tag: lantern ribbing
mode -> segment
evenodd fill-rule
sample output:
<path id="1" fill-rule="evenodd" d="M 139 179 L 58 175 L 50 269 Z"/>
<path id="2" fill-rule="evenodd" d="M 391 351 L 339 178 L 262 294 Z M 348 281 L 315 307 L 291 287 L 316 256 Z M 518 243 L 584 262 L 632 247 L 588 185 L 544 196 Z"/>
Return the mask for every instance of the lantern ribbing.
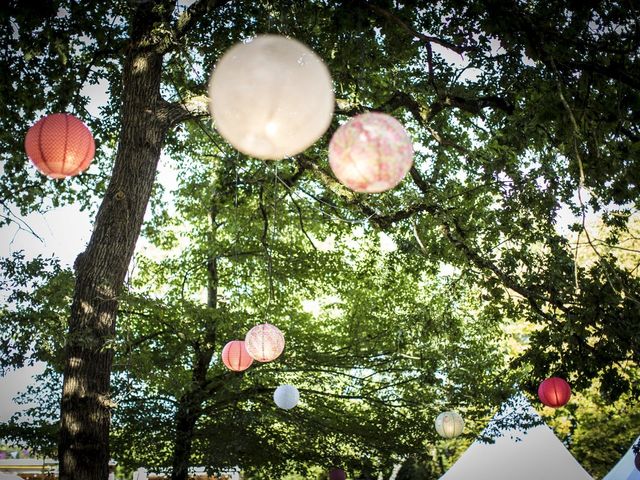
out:
<path id="1" fill-rule="evenodd" d="M 25 150 L 29 158 L 39 171 L 51 178 L 58 179 L 76 175 L 87 169 L 93 159 L 95 152 L 95 142 L 91 133 L 84 123 L 72 115 L 64 113 L 56 113 L 44 117 L 37 121 L 29 130 L 25 138 Z"/>

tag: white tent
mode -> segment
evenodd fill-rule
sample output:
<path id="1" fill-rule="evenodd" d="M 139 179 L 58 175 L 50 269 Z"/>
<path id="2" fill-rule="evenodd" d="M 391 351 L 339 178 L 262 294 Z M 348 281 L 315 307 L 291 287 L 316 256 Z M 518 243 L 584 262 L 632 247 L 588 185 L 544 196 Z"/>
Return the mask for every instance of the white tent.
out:
<path id="1" fill-rule="evenodd" d="M 22 477 L 21 477 L 17 475 L 8 473 L 4 473 L 0 472 L 0 480 L 23 480 Z"/>
<path id="2" fill-rule="evenodd" d="M 613 468 L 602 480 L 640 480 L 640 471 L 636 468 L 634 463 L 636 454 L 633 451 L 633 446 L 640 440 L 639 436 L 628 451 Z"/>
<path id="3" fill-rule="evenodd" d="M 591 476 L 584 470 L 546 424 L 543 423 L 530 428 L 526 431 L 518 430 L 501 431 L 502 435 L 495 439 L 495 443 L 490 444 L 477 441 L 472 444 L 440 480 L 466 480 L 470 479 L 493 480 L 592 480 Z M 519 400 L 522 406 L 532 417 L 538 417 L 528 402 Z M 496 420 L 499 414 L 492 421 Z"/>

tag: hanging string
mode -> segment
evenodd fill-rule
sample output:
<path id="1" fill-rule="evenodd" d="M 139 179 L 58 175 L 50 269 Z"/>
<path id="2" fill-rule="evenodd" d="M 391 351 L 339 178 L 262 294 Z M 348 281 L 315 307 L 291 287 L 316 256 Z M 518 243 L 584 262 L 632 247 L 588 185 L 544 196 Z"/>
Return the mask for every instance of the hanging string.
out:
<path id="1" fill-rule="evenodd" d="M 272 233 L 272 237 L 271 241 L 273 246 L 272 249 L 276 246 L 277 238 L 277 223 L 278 193 L 278 163 L 274 161 L 274 172 L 273 195 L 273 212 Z M 270 275 L 271 275 L 270 283 L 271 285 L 271 294 L 274 295 L 273 270 L 273 253 L 272 255 L 272 262 Z"/>
<path id="2" fill-rule="evenodd" d="M 234 198 L 233 202 L 234 206 L 234 219 L 235 229 L 232 250 L 233 263 L 237 265 L 239 257 L 238 252 L 238 247 L 240 240 L 240 234 L 239 217 L 238 213 L 239 209 L 239 204 L 238 200 L 239 196 L 239 172 L 238 165 L 240 158 L 240 153 L 237 152 L 233 167 L 234 169 Z M 237 285 L 239 287 L 240 283 L 239 281 Z"/>
<path id="3" fill-rule="evenodd" d="M 265 204 L 265 189 L 267 174 L 267 168 L 266 163 L 263 163 L 265 175 L 265 179 L 260 188 L 260 210 L 263 218 L 264 226 L 261 241 L 265 250 L 267 266 L 266 266 L 268 298 L 267 301 L 267 311 L 270 309 L 273 298 L 273 284 L 272 261 L 272 256 L 269 242 L 270 232 L 270 225 L 269 214 L 267 206 Z M 266 312 L 265 316 L 269 314 Z"/>

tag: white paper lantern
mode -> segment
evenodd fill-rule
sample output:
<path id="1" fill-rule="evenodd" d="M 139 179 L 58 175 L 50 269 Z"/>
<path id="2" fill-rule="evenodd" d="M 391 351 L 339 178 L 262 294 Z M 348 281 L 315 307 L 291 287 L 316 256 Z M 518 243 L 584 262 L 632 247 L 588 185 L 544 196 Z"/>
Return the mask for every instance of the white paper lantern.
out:
<path id="1" fill-rule="evenodd" d="M 411 139 L 402 125 L 393 117 L 384 113 L 368 112 L 354 117 L 336 131 L 329 144 L 329 160 L 331 168 L 339 181 L 353 191 L 365 193 L 378 193 L 391 189 L 401 182 L 413 164 L 413 148 Z"/>
<path id="2" fill-rule="evenodd" d="M 287 410 L 291 409 L 297 405 L 299 401 L 299 391 L 295 386 L 284 384 L 276 388 L 273 395 L 274 401 L 278 407 Z"/>
<path id="3" fill-rule="evenodd" d="M 454 438 L 462 434 L 464 427 L 464 421 L 458 413 L 453 411 L 440 413 L 435 422 L 435 427 L 438 434 L 445 438 Z"/>
<path id="4" fill-rule="evenodd" d="M 245 347 L 250 356 L 255 360 L 262 362 L 269 362 L 279 357 L 284 350 L 285 342 L 284 336 L 278 328 L 271 324 L 265 323 L 253 327 L 247 334 L 245 338 Z"/>
<path id="5" fill-rule="evenodd" d="M 225 53 L 214 68 L 209 85 L 210 109 L 218 132 L 238 150 L 248 155 L 262 159 L 280 159 L 300 153 L 318 140 L 327 129 L 331 121 L 334 105 L 332 82 L 328 69 L 315 53 L 299 41 L 276 35 L 262 35 L 254 38 L 251 42 L 237 44 Z"/>

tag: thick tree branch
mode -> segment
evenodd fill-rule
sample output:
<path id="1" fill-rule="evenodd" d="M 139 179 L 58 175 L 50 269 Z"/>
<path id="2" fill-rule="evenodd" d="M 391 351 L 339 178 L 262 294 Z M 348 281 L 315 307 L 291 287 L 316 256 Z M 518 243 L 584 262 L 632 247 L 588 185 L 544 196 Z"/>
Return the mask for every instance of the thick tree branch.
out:
<path id="1" fill-rule="evenodd" d="M 466 51 L 472 50 L 476 47 L 470 46 L 461 46 L 447 40 L 432 36 L 427 35 L 416 30 L 411 26 L 393 13 L 378 6 L 364 1 L 358 1 L 362 4 L 379 15 L 395 23 L 415 37 L 429 44 L 434 43 L 453 51 L 461 55 Z"/>
<path id="2" fill-rule="evenodd" d="M 410 205 L 406 208 L 387 215 L 380 213 L 364 201 L 364 196 L 359 195 L 350 190 L 337 181 L 331 174 L 316 163 L 303 155 L 299 155 L 298 159 L 308 170 L 313 171 L 323 184 L 330 190 L 348 204 L 357 208 L 366 215 L 369 220 L 380 228 L 385 229 L 389 228 L 395 223 L 404 219 L 409 218 L 418 213 L 423 212 L 431 213 L 435 212 L 435 207 L 427 202 L 421 202 Z"/>
<path id="3" fill-rule="evenodd" d="M 209 98 L 205 95 L 192 95 L 183 99 L 179 102 L 171 102 L 165 101 L 163 110 L 169 125 L 173 126 L 188 120 L 200 120 L 209 116 L 209 108 L 208 110 Z"/>

